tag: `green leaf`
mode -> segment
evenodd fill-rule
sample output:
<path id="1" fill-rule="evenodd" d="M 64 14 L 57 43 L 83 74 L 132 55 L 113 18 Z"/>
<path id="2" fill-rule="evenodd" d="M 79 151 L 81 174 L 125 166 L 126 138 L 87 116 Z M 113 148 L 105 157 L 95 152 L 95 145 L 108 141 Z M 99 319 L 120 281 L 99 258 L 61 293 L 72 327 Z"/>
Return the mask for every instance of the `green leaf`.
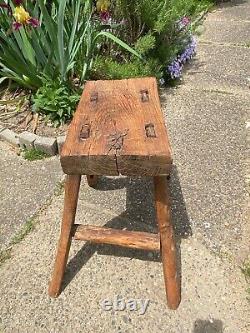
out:
<path id="1" fill-rule="evenodd" d="M 106 37 L 110 39 L 132 54 L 141 59 L 143 59 L 141 55 L 131 47 L 120 39 L 112 34 L 112 33 L 104 31 L 102 31 L 98 33 L 96 37 L 97 38 L 101 36 L 102 36 Z"/>
<path id="2" fill-rule="evenodd" d="M 64 19 L 65 11 L 67 0 L 60 0 L 58 15 L 58 32 L 57 37 L 59 56 L 60 64 L 61 68 L 60 73 L 61 71 L 61 76 L 62 80 L 65 80 L 65 61 L 64 42 Z"/>

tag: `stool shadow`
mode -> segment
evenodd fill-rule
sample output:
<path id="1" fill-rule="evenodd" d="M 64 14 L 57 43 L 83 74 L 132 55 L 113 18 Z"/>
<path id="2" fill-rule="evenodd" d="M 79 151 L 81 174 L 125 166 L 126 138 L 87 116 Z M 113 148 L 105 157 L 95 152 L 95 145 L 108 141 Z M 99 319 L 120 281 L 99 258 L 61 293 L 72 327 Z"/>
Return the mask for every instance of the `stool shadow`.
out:
<path id="1" fill-rule="evenodd" d="M 113 178 L 101 177 L 95 190 L 104 191 L 126 188 L 126 210 L 116 217 L 110 220 L 102 226 L 117 229 L 124 229 L 134 231 L 142 231 L 154 233 L 158 232 L 154 207 L 153 182 L 152 177 L 138 177 L 134 178 L 126 177 Z M 74 257 L 69 261 L 65 272 L 62 290 L 67 286 L 74 277 L 96 252 L 101 255 L 108 255 L 133 258 L 146 261 L 161 261 L 160 254 L 155 251 L 148 251 L 124 248 L 112 245 L 99 245 L 86 242 Z M 181 256 L 180 249 L 181 239 L 191 236 L 192 232 L 178 176 L 177 168 L 173 165 L 170 181 L 172 221 L 175 231 L 177 253 L 178 271 L 181 279 Z"/>
<path id="2" fill-rule="evenodd" d="M 195 321 L 194 326 L 193 333 L 223 333 L 223 324 L 221 320 L 216 319 L 210 320 L 212 321 L 199 319 Z"/>

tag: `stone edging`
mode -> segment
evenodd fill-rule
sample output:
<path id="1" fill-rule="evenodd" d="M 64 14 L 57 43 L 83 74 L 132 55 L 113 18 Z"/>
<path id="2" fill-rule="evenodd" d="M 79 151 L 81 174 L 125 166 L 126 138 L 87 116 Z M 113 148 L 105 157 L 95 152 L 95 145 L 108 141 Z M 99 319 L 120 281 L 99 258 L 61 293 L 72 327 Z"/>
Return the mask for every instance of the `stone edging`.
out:
<path id="1" fill-rule="evenodd" d="M 55 155 L 60 154 L 63 144 L 65 141 L 66 136 L 58 136 L 57 138 L 51 137 L 43 137 L 27 131 L 21 132 L 23 133 L 18 134 L 11 130 L 0 125 L 0 139 L 8 143 L 17 148 L 26 149 L 31 149 L 33 148 L 38 149 L 50 156 L 54 156 Z"/>

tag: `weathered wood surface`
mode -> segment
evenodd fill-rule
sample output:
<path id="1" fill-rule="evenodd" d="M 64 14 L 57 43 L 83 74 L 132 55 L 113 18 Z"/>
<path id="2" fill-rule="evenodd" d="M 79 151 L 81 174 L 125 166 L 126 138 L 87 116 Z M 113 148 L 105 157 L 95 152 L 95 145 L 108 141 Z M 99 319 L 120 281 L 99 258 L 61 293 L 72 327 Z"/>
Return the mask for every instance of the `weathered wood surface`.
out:
<path id="1" fill-rule="evenodd" d="M 169 174 L 172 161 L 171 152 L 163 116 L 161 110 L 157 87 L 156 78 L 139 78 L 135 79 L 108 81 L 90 81 L 86 83 L 80 102 L 68 132 L 67 138 L 62 150 L 61 157 L 62 168 L 66 174 L 115 175 L 161 175 Z"/>
<path id="2" fill-rule="evenodd" d="M 107 244 L 111 244 L 120 246 L 128 248 L 142 249 L 147 250 L 160 250 L 160 239 L 158 234 L 149 233 L 114 229 L 97 226 L 85 225 L 77 225 L 75 224 L 72 229 L 72 234 L 74 239 L 88 241 L 96 243 Z"/>
<path id="3" fill-rule="evenodd" d="M 67 177 L 65 185 L 65 191 L 64 206 L 63 217 L 60 236 L 58 244 L 57 253 L 53 272 L 51 281 L 49 287 L 49 295 L 52 297 L 56 297 L 59 295 L 63 277 L 67 261 L 72 238 L 71 233 L 73 223 L 74 224 L 77 205 L 80 184 L 81 176 L 79 175 L 71 175 Z"/>
<path id="4" fill-rule="evenodd" d="M 169 194 L 168 182 L 166 177 L 158 176 L 154 177 L 155 193 L 155 200 L 157 219 L 160 234 L 161 250 L 162 259 L 163 265 L 163 269 L 166 291 L 168 304 L 169 308 L 173 309 L 177 308 L 180 302 L 181 297 L 180 290 L 180 282 L 177 275 L 176 253 L 176 249 L 174 235 L 173 227 L 171 223 L 170 192 Z"/>

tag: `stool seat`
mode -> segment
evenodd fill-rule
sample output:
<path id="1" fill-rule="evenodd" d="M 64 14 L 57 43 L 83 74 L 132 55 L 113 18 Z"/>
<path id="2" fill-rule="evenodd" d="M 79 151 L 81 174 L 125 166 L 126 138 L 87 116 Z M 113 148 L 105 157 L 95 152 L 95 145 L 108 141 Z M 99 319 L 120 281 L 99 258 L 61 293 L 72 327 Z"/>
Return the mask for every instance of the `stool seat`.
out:
<path id="1" fill-rule="evenodd" d="M 108 81 L 90 81 L 86 83 L 81 99 L 69 129 L 67 137 L 61 153 L 61 163 L 63 171 L 67 174 L 94 175 L 138 175 L 142 176 L 169 175 L 172 162 L 171 152 L 163 116 L 161 110 L 157 87 L 156 78 L 139 78 L 135 79 Z"/>
<path id="2" fill-rule="evenodd" d="M 140 249 L 161 252 L 167 300 L 169 308 L 176 309 L 181 299 L 179 277 L 177 273 L 176 254 L 174 232 L 171 222 L 170 195 L 168 177 L 172 163 L 171 152 L 163 116 L 161 111 L 157 88 L 156 78 L 140 78 L 136 79 L 109 81 L 91 81 L 86 83 L 80 102 L 69 129 L 67 137 L 60 156 L 62 168 L 67 175 L 65 183 L 64 209 L 59 240 L 52 278 L 49 287 L 49 295 L 56 298 L 60 293 L 72 239 L 76 241 L 80 240 L 99 244 L 110 244 L 127 248 Z M 159 232 L 155 234 L 147 232 L 113 228 L 111 222 L 103 226 L 75 224 L 75 219 L 79 192 L 82 175 L 86 175 L 88 185 L 95 188 L 98 181 L 99 175 L 121 175 L 119 174 L 131 176 L 153 176 L 154 182 L 154 198 L 156 210 L 156 216 Z"/>

